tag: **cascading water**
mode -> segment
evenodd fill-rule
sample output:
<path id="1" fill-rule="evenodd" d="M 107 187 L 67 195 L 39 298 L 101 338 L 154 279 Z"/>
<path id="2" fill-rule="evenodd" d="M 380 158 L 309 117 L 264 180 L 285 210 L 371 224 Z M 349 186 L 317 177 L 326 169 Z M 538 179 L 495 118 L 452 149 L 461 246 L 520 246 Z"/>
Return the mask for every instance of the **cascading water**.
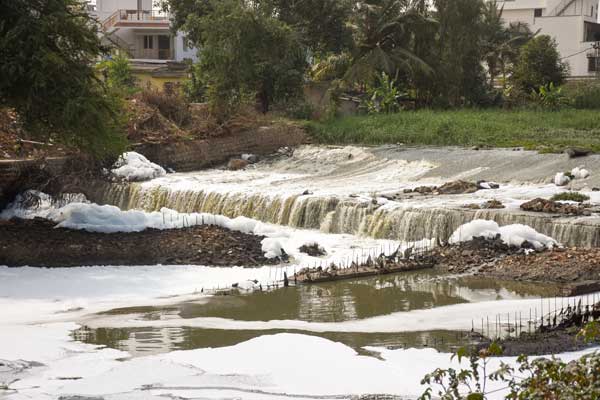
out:
<path id="1" fill-rule="evenodd" d="M 424 185 L 438 184 L 453 179 L 476 180 L 485 169 L 477 165 L 466 166 L 451 179 L 435 178 L 436 170 L 447 175 L 448 171 L 441 160 L 439 164 L 421 159 L 412 161 L 382 157 L 377 150 L 354 147 L 335 148 L 312 146 L 298 148 L 291 157 L 262 162 L 243 171 L 208 170 L 185 174 L 174 174 L 145 183 L 123 184 L 100 184 L 85 193 L 94 202 L 115 205 L 123 209 L 139 209 L 155 211 L 165 207 L 182 212 L 206 212 L 230 217 L 245 216 L 266 222 L 300 228 L 317 229 L 327 233 L 346 233 L 406 241 L 437 238 L 444 241 L 462 224 L 478 218 L 494 220 L 501 225 L 520 223 L 528 225 L 566 245 L 587 246 L 600 246 L 600 217 L 572 218 L 555 218 L 548 214 L 520 212 L 519 204 L 534 197 L 547 197 L 564 189 L 545 184 L 528 185 L 518 184 L 504 185 L 498 190 L 481 190 L 473 194 L 442 196 L 405 195 L 398 201 L 387 201 L 381 196 L 400 192 L 404 189 Z M 499 198 L 508 208 L 501 210 L 476 210 L 464 208 L 464 203 L 481 202 Z M 487 157 L 492 164 L 494 154 L 490 152 Z M 504 152 L 497 157 L 507 158 Z"/>
<path id="2" fill-rule="evenodd" d="M 291 195 L 248 194 L 237 192 L 226 193 L 205 191 L 177 190 L 161 187 L 146 188 L 139 184 L 109 185 L 97 191 L 94 201 L 115 205 L 123 209 L 142 209 L 148 211 L 156 211 L 166 207 L 181 212 L 204 212 L 224 215 L 230 217 L 244 216 L 271 223 L 301 228 L 316 229 L 326 233 L 341 233 L 365 235 L 377 238 L 393 239 L 403 241 L 413 241 L 425 238 L 437 238 L 444 241 L 461 225 L 474 219 L 495 220 L 499 225 L 518 224 L 528 225 L 566 245 L 591 247 L 600 246 L 600 229 L 587 218 L 577 220 L 505 210 L 471 210 L 454 207 L 431 207 L 381 206 L 371 201 L 358 199 L 341 199 L 335 196 Z"/>

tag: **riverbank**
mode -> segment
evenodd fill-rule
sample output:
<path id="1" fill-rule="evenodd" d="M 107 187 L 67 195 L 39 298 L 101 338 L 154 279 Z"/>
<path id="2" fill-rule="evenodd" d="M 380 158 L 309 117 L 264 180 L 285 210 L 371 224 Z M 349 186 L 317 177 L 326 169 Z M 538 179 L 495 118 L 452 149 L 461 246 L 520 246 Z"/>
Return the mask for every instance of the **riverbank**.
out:
<path id="1" fill-rule="evenodd" d="M 475 238 L 471 241 L 462 243 L 457 245 L 432 249 L 432 257 L 435 261 L 435 269 L 443 273 L 462 274 L 472 274 L 483 277 L 506 280 L 533 282 L 557 283 L 561 285 L 563 295 L 570 296 L 585 294 L 600 290 L 600 248 L 556 248 L 539 252 L 533 251 L 526 251 L 505 245 L 500 240 Z"/>
<path id="2" fill-rule="evenodd" d="M 422 110 L 418 111 L 407 111 L 394 114 L 354 116 L 308 123 L 307 128 L 315 142 L 326 144 L 355 144 L 374 145 L 403 143 L 409 145 L 456 146 L 474 147 L 520 147 L 548 152 L 561 152 L 568 147 L 582 147 L 595 151 L 600 151 L 600 126 L 596 111 L 587 110 L 536 111 L 474 110 L 461 110 L 443 111 Z"/>
<path id="3" fill-rule="evenodd" d="M 269 259 L 264 256 L 261 243 L 263 236 L 247 234 L 211 225 L 201 225 L 177 229 L 147 229 L 141 232 L 100 233 L 60 228 L 55 228 L 55 222 L 37 218 L 32 220 L 13 219 L 9 221 L 0 221 L 0 265 L 12 266 L 67 267 L 105 265 L 153 265 L 157 264 L 176 265 L 236 266 L 255 267 L 278 263 L 279 259 Z"/>

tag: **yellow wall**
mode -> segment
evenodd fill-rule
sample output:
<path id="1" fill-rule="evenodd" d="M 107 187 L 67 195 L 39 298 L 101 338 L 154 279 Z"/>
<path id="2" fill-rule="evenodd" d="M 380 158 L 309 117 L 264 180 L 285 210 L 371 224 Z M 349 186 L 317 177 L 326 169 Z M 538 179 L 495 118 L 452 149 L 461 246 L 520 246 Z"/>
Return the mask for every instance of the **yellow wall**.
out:
<path id="1" fill-rule="evenodd" d="M 137 81 L 137 85 L 144 88 L 149 86 L 154 89 L 163 90 L 165 83 L 179 83 L 184 82 L 185 76 L 173 76 L 169 77 L 159 76 L 160 77 L 153 76 L 149 73 L 137 72 L 133 73 Z"/>

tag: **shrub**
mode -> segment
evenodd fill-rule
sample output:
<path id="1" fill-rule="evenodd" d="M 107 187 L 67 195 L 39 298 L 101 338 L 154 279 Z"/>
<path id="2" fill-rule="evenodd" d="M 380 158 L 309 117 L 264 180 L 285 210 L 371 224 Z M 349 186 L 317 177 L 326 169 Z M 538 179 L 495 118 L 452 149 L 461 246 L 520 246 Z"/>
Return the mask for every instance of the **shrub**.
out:
<path id="1" fill-rule="evenodd" d="M 191 119 L 191 113 L 189 108 L 189 104 L 178 91 L 160 91 L 153 89 L 145 89 L 140 95 L 142 101 L 150 105 L 155 106 L 164 117 L 172 121 L 179 126 L 184 126 L 190 123 Z"/>
<path id="2" fill-rule="evenodd" d="M 551 83 L 545 86 L 541 86 L 538 91 L 532 91 L 532 99 L 542 108 L 555 111 L 569 105 L 569 100 L 567 96 L 562 93 L 562 88 L 554 86 L 554 83 Z"/>
<path id="3" fill-rule="evenodd" d="M 573 97 L 573 106 L 578 109 L 600 109 L 600 86 L 595 85 L 580 89 Z"/>
<path id="4" fill-rule="evenodd" d="M 383 72 L 377 78 L 376 85 L 368 87 L 367 92 L 368 98 L 366 102 L 366 105 L 368 112 L 373 114 L 378 113 L 391 113 L 398 112 L 400 108 L 399 100 L 400 96 L 400 92 L 396 86 L 396 81 Z"/>
<path id="5" fill-rule="evenodd" d="M 136 80 L 132 73 L 129 61 L 126 57 L 120 56 L 116 56 L 99 63 L 96 68 L 103 75 L 105 83 L 109 88 L 119 90 L 124 90 L 125 93 L 133 91 L 136 81 Z"/>
<path id="6" fill-rule="evenodd" d="M 573 201 L 581 203 L 590 199 L 590 197 L 584 194 L 583 194 L 576 192 L 565 192 L 557 194 L 556 194 L 551 197 L 550 200 L 555 201 Z"/>
<path id="7" fill-rule="evenodd" d="M 562 84 L 565 80 L 568 72 L 568 65 L 561 60 L 557 47 L 556 41 L 549 36 L 545 35 L 541 35 L 532 39 L 521 48 L 519 57 L 514 68 L 514 72 L 512 77 L 515 84 L 527 92 L 534 90 L 538 90 L 541 86 L 546 86 L 552 83 L 558 86 Z"/>

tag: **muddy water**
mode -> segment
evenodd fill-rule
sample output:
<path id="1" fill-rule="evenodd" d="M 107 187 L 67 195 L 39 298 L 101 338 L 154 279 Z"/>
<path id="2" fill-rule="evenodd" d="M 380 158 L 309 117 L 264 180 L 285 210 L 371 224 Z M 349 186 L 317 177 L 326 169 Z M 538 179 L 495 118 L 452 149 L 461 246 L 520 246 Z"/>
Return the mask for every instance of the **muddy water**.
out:
<path id="1" fill-rule="evenodd" d="M 182 318 L 181 327 L 159 328 L 105 328 L 89 329 L 85 327 L 74 333 L 77 339 L 128 351 L 135 356 L 189 349 L 231 346 L 262 335 L 283 332 L 279 330 L 262 331 L 205 329 L 185 327 L 185 319 L 213 317 L 244 321 L 294 320 L 313 322 L 339 322 L 364 319 L 397 312 L 428 309 L 442 306 L 473 302 L 533 298 L 557 295 L 558 287 L 550 285 L 498 281 L 469 276 L 444 277 L 432 271 L 418 271 L 408 273 L 286 288 L 268 292 L 257 292 L 245 295 L 211 297 L 198 302 L 187 302 L 165 307 L 147 307 L 114 309 L 106 313 L 127 319 L 134 315 L 149 320 L 172 316 Z M 362 348 L 366 346 L 405 347 L 433 347 L 442 351 L 449 351 L 459 346 L 478 341 L 469 332 L 443 331 L 402 332 L 402 327 L 398 327 L 398 333 L 356 333 L 334 332 L 314 333 L 291 330 L 286 331 L 316 335 L 346 344 L 362 354 L 371 354 Z"/>

